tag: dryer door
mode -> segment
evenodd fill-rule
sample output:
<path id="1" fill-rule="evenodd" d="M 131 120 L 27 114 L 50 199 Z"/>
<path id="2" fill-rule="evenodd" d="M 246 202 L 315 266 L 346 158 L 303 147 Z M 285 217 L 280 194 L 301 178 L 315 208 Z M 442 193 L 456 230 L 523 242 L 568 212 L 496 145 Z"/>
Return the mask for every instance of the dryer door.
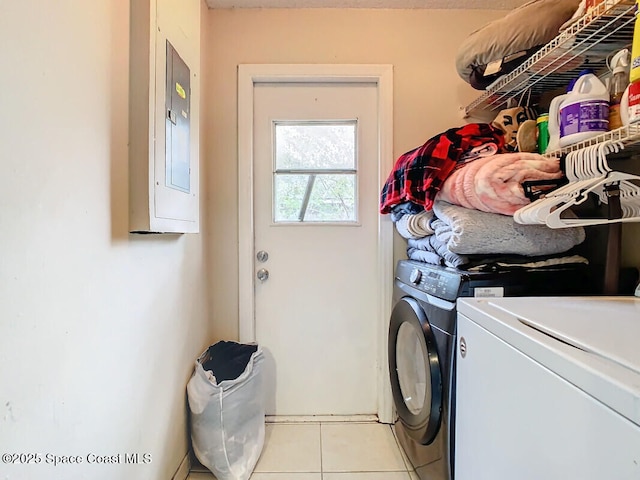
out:
<path id="1" fill-rule="evenodd" d="M 432 442 L 438 431 L 441 421 L 443 394 L 442 378 L 435 338 L 425 313 L 417 301 L 410 297 L 403 297 L 396 305 L 391 314 L 389 334 L 389 366 L 392 391 L 395 405 L 398 415 L 408 434 L 420 444 L 426 445 Z"/>

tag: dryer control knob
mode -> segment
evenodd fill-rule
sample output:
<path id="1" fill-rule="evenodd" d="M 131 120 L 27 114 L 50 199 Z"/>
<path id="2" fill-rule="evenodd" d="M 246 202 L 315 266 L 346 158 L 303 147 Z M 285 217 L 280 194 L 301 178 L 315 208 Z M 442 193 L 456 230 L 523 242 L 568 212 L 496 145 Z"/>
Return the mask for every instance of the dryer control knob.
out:
<path id="1" fill-rule="evenodd" d="M 422 272 L 420 269 L 416 268 L 411 272 L 409 279 L 414 285 L 419 285 L 422 277 Z"/>

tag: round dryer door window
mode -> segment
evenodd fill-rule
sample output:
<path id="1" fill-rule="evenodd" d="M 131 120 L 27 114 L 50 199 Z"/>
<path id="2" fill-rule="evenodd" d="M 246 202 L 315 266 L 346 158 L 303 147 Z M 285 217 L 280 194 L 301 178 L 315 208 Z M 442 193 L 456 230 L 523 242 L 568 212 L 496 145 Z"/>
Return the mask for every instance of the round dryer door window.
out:
<path id="1" fill-rule="evenodd" d="M 423 409 L 426 404 L 430 405 L 431 397 L 431 389 L 429 384 L 431 381 L 429 369 L 424 367 L 427 363 L 423 346 L 424 342 L 421 332 L 413 323 L 405 322 L 399 326 L 396 343 L 396 363 L 399 386 L 403 401 L 410 413 L 417 416 Z"/>
<path id="2" fill-rule="evenodd" d="M 404 297 L 397 303 L 392 312 L 389 331 L 389 363 L 391 384 L 394 401 L 399 418 L 408 434 L 415 440 L 425 446 L 434 440 L 440 426 L 442 407 L 442 380 L 435 338 L 425 313 L 417 301 L 410 297 Z"/>

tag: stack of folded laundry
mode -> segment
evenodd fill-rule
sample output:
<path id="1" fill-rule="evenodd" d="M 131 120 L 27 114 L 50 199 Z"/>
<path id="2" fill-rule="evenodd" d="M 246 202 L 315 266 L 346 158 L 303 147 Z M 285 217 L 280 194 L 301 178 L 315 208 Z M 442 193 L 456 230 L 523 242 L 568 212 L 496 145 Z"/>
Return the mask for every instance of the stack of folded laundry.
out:
<path id="1" fill-rule="evenodd" d="M 506 269 L 510 267 L 538 267 L 562 264 L 589 263 L 585 257 L 565 253 L 585 240 L 585 233 L 583 228 L 561 229 L 550 229 L 542 225 L 522 225 L 515 222 L 512 217 L 469 209 L 438 200 L 434 203 L 432 212 L 408 213 L 401 214 L 395 223 L 397 231 L 408 241 L 407 255 L 411 259 L 437 265 L 443 265 L 463 269 L 480 269 L 484 267 L 496 269 Z M 406 227 L 416 223 L 421 227 Z"/>
<path id="2" fill-rule="evenodd" d="M 470 124 L 458 129 L 451 129 L 431 138 L 422 146 L 399 156 L 382 189 L 380 200 L 380 214 L 393 213 L 395 206 L 407 203 L 415 204 L 423 210 L 431 210 L 436 199 L 473 209 L 506 215 L 513 215 L 515 211 L 530 203 L 523 186 L 524 182 L 550 182 L 553 189 L 553 182 L 565 178 L 558 159 L 544 157 L 536 153 L 522 152 L 504 153 L 504 139 L 501 132 L 489 124 Z"/>
<path id="3" fill-rule="evenodd" d="M 450 129 L 429 139 L 425 144 L 402 155 L 398 158 L 382 190 L 380 198 L 380 213 L 389 214 L 394 206 L 407 202 L 421 205 L 423 209 L 430 210 L 437 194 L 443 183 L 462 162 L 474 160 L 490 153 L 501 151 L 504 145 L 504 138 L 501 130 L 488 124 L 480 124 L 472 123 L 459 128 Z"/>
<path id="4" fill-rule="evenodd" d="M 380 213 L 390 214 L 397 230 L 408 242 L 407 254 L 412 260 L 464 269 L 535 267 L 568 263 L 588 263 L 586 258 L 569 254 L 571 249 L 585 240 L 585 232 L 583 228 L 551 229 L 543 225 L 522 225 L 514 222 L 513 213 L 532 201 L 525 192 L 524 183 L 531 182 L 549 188 L 560 185 L 565 179 L 558 159 L 544 157 L 536 153 L 520 152 L 505 153 L 503 132 L 488 124 L 470 124 L 463 127 L 451 129 L 431 138 L 422 146 L 399 157 L 382 190 L 380 198 Z"/>

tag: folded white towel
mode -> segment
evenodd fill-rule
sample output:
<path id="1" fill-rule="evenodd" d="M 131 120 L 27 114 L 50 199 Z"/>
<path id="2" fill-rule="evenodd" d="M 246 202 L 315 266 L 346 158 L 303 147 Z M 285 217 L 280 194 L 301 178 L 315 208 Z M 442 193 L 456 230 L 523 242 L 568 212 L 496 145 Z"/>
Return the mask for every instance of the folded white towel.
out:
<path id="1" fill-rule="evenodd" d="M 418 238 L 424 237 L 428 235 L 432 235 L 434 231 L 431 226 L 430 223 L 434 215 L 432 210 L 428 211 L 424 211 L 418 214 L 413 214 L 407 215 L 407 228 L 409 232 Z"/>
<path id="2" fill-rule="evenodd" d="M 424 211 L 417 214 L 404 214 L 394 223 L 399 234 L 406 239 L 417 239 L 422 238 L 428 235 L 432 235 L 434 231 L 430 224 L 433 217 L 433 211 Z"/>
<path id="3" fill-rule="evenodd" d="M 406 239 L 415 239 L 420 237 L 415 236 L 408 228 L 408 223 L 410 215 L 408 214 L 404 214 L 396 221 L 394 225 L 395 225 L 396 229 L 401 236 Z"/>

